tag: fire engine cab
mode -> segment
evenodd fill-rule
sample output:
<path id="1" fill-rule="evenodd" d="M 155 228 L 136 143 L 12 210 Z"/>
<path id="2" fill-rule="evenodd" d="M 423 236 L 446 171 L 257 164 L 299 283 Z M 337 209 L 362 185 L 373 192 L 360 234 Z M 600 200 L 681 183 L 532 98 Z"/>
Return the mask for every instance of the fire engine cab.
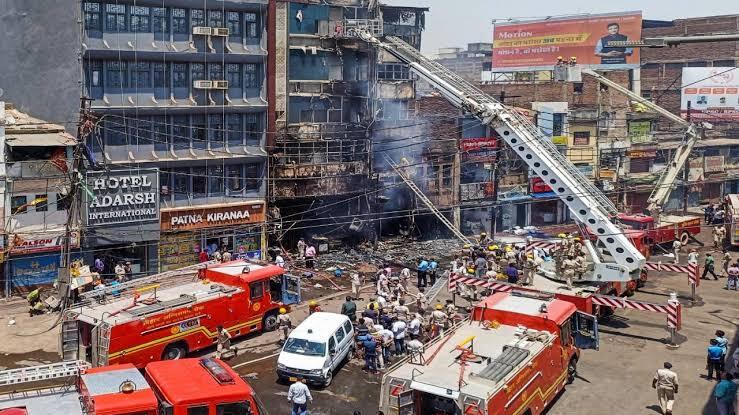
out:
<path id="1" fill-rule="evenodd" d="M 234 338 L 261 330 L 269 331 L 276 329 L 278 309 L 300 301 L 300 279 L 284 273 L 284 269 L 273 265 L 260 265 L 241 260 L 201 268 L 197 278 L 168 288 L 162 288 L 157 284 L 134 286 L 124 292 L 103 293 L 92 301 L 70 307 L 64 314 L 60 339 L 62 360 L 87 360 L 94 366 L 113 364 L 131 363 L 140 368 L 153 361 L 184 358 L 187 353 L 213 346 L 217 338 L 217 325 L 223 325 Z"/>
<path id="2" fill-rule="evenodd" d="M 461 322 L 417 353 L 413 353 L 383 376 L 380 403 L 380 408 L 388 414 L 402 415 L 456 415 L 460 414 L 481 415 L 537 415 L 543 413 L 546 407 L 574 376 L 581 348 L 598 348 L 597 320 L 593 317 L 577 311 L 573 304 L 555 298 L 515 291 L 510 293 L 497 293 L 487 298 L 475 307 L 469 320 Z"/>
<path id="3" fill-rule="evenodd" d="M 227 365 L 216 359 L 204 358 L 200 359 L 185 359 L 175 362 L 153 362 L 146 366 L 143 375 L 133 364 L 126 364 L 95 368 L 89 368 L 89 364 L 81 361 L 56 363 L 47 365 L 0 371 L 0 388 L 14 390 L 0 394 L 0 415 L 45 415 L 50 414 L 81 415 L 86 414 L 107 415 L 258 415 L 266 413 L 257 399 L 252 388 Z M 43 386 L 35 387 L 40 382 L 44 382 Z"/>

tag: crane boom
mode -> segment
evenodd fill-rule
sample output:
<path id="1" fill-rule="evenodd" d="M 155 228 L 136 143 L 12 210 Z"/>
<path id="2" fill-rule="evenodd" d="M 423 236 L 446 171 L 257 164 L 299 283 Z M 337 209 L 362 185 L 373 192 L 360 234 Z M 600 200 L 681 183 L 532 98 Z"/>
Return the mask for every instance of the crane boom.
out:
<path id="1" fill-rule="evenodd" d="M 613 258 L 613 262 L 602 262 L 600 258 L 594 256 L 594 273 L 584 278 L 594 281 L 627 281 L 635 278 L 645 263 L 645 258 L 624 234 L 623 230 L 610 221 L 618 213 L 612 202 L 589 181 L 554 145 L 532 122 L 514 110 L 507 107 L 440 64 L 425 57 L 420 52 L 397 37 L 387 36 L 381 40 L 368 31 L 359 29 L 354 32 L 362 40 L 386 51 L 409 66 L 415 73 L 435 87 L 448 101 L 457 107 L 470 113 L 486 125 L 494 129 L 499 135 L 537 175 L 545 181 L 568 207 L 578 221 L 588 226 Z"/>
<path id="2" fill-rule="evenodd" d="M 684 138 L 680 144 L 675 150 L 675 155 L 672 160 L 663 171 L 656 183 L 653 190 L 648 199 L 647 210 L 655 220 L 659 222 L 659 216 L 670 196 L 679 173 L 687 162 L 690 155 L 697 142 L 702 138 L 702 126 L 689 122 L 633 92 L 627 88 L 590 69 L 582 69 L 582 73 L 596 78 L 599 82 L 624 94 L 632 100 L 641 104 L 685 128 Z"/>
<path id="3" fill-rule="evenodd" d="M 703 35 L 685 36 L 673 36 L 661 37 L 645 38 L 641 40 L 611 41 L 607 42 L 607 47 L 624 47 L 633 48 L 637 47 L 650 48 L 659 48 L 676 46 L 687 43 L 701 43 L 727 41 L 739 41 L 739 33 L 726 33 L 724 34 Z"/>

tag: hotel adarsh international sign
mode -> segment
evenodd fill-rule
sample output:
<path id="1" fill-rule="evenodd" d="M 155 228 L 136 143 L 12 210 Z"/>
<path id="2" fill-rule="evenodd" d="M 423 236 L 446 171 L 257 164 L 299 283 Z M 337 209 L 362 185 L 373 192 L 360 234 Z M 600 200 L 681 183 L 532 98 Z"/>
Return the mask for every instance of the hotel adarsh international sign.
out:
<path id="1" fill-rule="evenodd" d="M 131 223 L 154 222 L 159 222 L 159 196 L 158 169 L 132 169 L 103 172 L 88 172 L 86 184 L 86 221 L 88 226 L 99 226 Z"/>

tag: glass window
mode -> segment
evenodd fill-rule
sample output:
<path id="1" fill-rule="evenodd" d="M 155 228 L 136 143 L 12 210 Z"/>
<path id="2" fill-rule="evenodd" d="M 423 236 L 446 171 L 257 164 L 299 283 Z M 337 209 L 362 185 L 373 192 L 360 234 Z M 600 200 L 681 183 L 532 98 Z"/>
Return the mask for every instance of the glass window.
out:
<path id="1" fill-rule="evenodd" d="M 209 196 L 223 196 L 225 192 L 224 189 L 224 169 L 222 164 L 217 164 L 219 165 L 209 166 L 208 170 L 209 188 Z"/>
<path id="2" fill-rule="evenodd" d="M 132 32 L 150 32 L 150 7 L 134 6 L 130 6 L 130 27 Z"/>
<path id="3" fill-rule="evenodd" d="M 227 12 L 227 26 L 229 30 L 229 36 L 241 36 L 241 14 L 238 12 Z"/>
<path id="4" fill-rule="evenodd" d="M 344 324 L 344 329 L 347 334 L 351 333 L 353 328 L 351 321 L 346 321 Z"/>
<path id="5" fill-rule="evenodd" d="M 93 87 L 100 87 L 102 84 L 102 78 L 103 62 L 101 61 L 94 60 L 87 63 L 87 85 Z"/>
<path id="6" fill-rule="evenodd" d="M 336 343 L 337 343 L 333 336 L 329 338 L 328 342 L 328 346 L 329 352 L 331 352 L 335 353 L 336 351 Z"/>
<path id="7" fill-rule="evenodd" d="M 209 78 L 207 79 L 214 80 L 224 80 L 223 64 L 219 63 L 210 63 L 208 66 L 209 74 Z"/>
<path id="8" fill-rule="evenodd" d="M 204 10 L 196 9 L 191 9 L 190 11 L 191 27 L 201 27 L 205 26 L 205 14 Z"/>
<path id="9" fill-rule="evenodd" d="M 122 118 L 113 116 L 112 120 L 110 117 L 106 122 L 107 138 L 107 143 L 113 146 L 119 146 L 127 144 L 126 120 Z"/>
<path id="10" fill-rule="evenodd" d="M 251 415 L 251 407 L 249 402 L 240 402 L 234 403 L 220 404 L 216 406 L 216 415 Z"/>
<path id="11" fill-rule="evenodd" d="M 160 193 L 163 200 L 169 200 L 171 192 L 171 172 L 168 170 L 163 170 L 163 169 L 159 171 L 159 177 Z"/>
<path id="12" fill-rule="evenodd" d="M 173 88 L 189 88 L 188 72 L 187 63 L 172 63 L 173 81 Z"/>
<path id="13" fill-rule="evenodd" d="M 192 63 L 191 66 L 192 80 L 195 81 L 200 80 L 204 80 L 206 79 L 205 72 L 205 64 L 199 63 Z"/>
<path id="14" fill-rule="evenodd" d="M 264 293 L 263 289 L 263 285 L 262 281 L 258 281 L 260 282 L 255 282 L 250 284 L 250 297 L 253 301 L 254 300 L 262 298 Z"/>
<path id="15" fill-rule="evenodd" d="M 227 114 L 226 116 L 228 144 L 234 147 L 242 145 L 243 143 L 242 136 L 243 138 L 242 132 L 241 121 L 242 117 L 241 114 Z"/>
<path id="16" fill-rule="evenodd" d="M 224 27 L 223 18 L 223 12 L 220 10 L 208 10 L 208 26 L 213 27 L 219 28 Z"/>
<path id="17" fill-rule="evenodd" d="M 168 127 L 166 123 L 167 120 L 165 116 L 156 116 L 152 118 L 153 139 L 156 151 L 164 151 L 169 149 L 170 138 L 168 132 Z"/>
<path id="18" fill-rule="evenodd" d="M 585 145 L 585 146 L 590 144 L 590 132 L 588 131 L 575 131 L 577 132 L 573 132 L 573 145 Z"/>
<path id="19" fill-rule="evenodd" d="M 128 124 L 130 141 L 132 143 L 137 143 L 140 145 L 146 145 L 152 143 L 151 134 L 151 124 L 148 117 L 141 117 L 134 119 L 130 120 Z"/>
<path id="20" fill-rule="evenodd" d="M 246 180 L 246 184 L 247 190 L 258 190 L 261 186 L 261 164 L 247 164 L 245 168 L 246 172 L 245 174 Z"/>
<path id="21" fill-rule="evenodd" d="M 262 133 L 259 122 L 259 114 L 255 113 L 247 113 L 245 117 L 245 121 L 244 130 L 246 133 L 247 145 L 258 145 L 261 140 Z"/>
<path id="22" fill-rule="evenodd" d="M 339 327 L 335 334 L 336 341 L 337 343 L 341 343 L 346 336 L 346 335 L 343 328 L 341 327 Z"/>
<path id="23" fill-rule="evenodd" d="M 259 31 L 259 24 L 256 13 L 244 13 L 245 25 L 245 33 L 247 37 L 251 38 L 255 38 L 259 37 L 258 33 Z"/>
<path id="24" fill-rule="evenodd" d="M 37 194 L 34 198 L 33 202 L 35 206 L 35 211 L 38 212 L 46 212 L 48 209 L 48 195 L 46 194 Z"/>
<path id="25" fill-rule="evenodd" d="M 106 4 L 105 22 L 106 21 L 105 27 L 106 31 L 115 32 L 127 32 L 126 21 L 126 12 L 125 5 L 111 4 Z"/>
<path id="26" fill-rule="evenodd" d="M 226 65 L 226 79 L 228 83 L 229 88 L 241 88 L 241 71 L 240 64 L 231 63 Z"/>
<path id="27" fill-rule="evenodd" d="M 553 113 L 552 115 L 553 119 L 553 123 L 552 136 L 561 136 L 563 132 L 564 126 L 564 114 L 560 113 Z"/>
<path id="28" fill-rule="evenodd" d="M 209 414 L 209 410 L 208 406 L 198 406 L 194 407 L 189 407 L 187 410 L 187 415 L 207 415 Z"/>
<path id="29" fill-rule="evenodd" d="M 27 210 L 27 196 L 13 196 L 11 199 L 11 210 L 12 214 L 16 214 L 25 213 Z"/>
<path id="30" fill-rule="evenodd" d="M 169 23 L 168 12 L 167 8 L 161 7 L 153 7 L 152 10 L 152 24 L 154 33 L 168 33 L 169 29 Z"/>
<path id="31" fill-rule="evenodd" d="M 173 190 L 175 194 L 175 199 L 186 199 L 191 192 L 190 185 L 190 177 L 188 168 L 183 168 L 179 169 L 173 169 Z"/>
<path id="32" fill-rule="evenodd" d="M 258 64 L 248 63 L 243 65 L 244 67 L 244 87 L 249 88 L 256 88 L 260 87 L 261 81 L 258 76 Z"/>
<path id="33" fill-rule="evenodd" d="M 231 165 L 227 166 L 226 170 L 227 178 L 227 183 L 228 189 L 230 193 L 241 193 L 244 189 L 244 180 L 242 171 L 243 169 L 243 165 Z"/>
<path id="34" fill-rule="evenodd" d="M 205 116 L 201 115 L 193 115 L 192 118 L 191 130 L 192 144 L 192 148 L 202 149 L 206 149 L 207 139 L 207 134 L 206 136 L 207 129 L 206 120 Z"/>
<path id="35" fill-rule="evenodd" d="M 86 30 L 102 31 L 101 8 L 100 3 L 94 2 L 84 2 L 84 21 Z"/>
<path id="36" fill-rule="evenodd" d="M 224 144 L 224 127 L 223 122 L 224 122 L 222 114 L 211 114 L 208 116 L 209 122 L 209 139 L 212 148 L 222 147 Z"/>
<path id="37" fill-rule="evenodd" d="M 286 342 L 283 351 L 290 353 L 308 356 L 325 356 L 326 350 L 326 344 L 324 343 L 310 341 L 293 337 L 290 337 Z"/>
<path id="38" fill-rule="evenodd" d="M 156 88 L 169 88 L 169 73 L 166 64 L 162 62 L 156 62 L 152 64 L 153 74 L 153 86 Z"/>
<path id="39" fill-rule="evenodd" d="M 127 62 L 123 61 L 108 61 L 107 64 L 107 68 L 106 79 L 107 87 L 116 88 L 128 88 L 127 71 Z"/>
<path id="40" fill-rule="evenodd" d="M 131 76 L 131 86 L 138 88 L 151 88 L 151 71 L 150 73 L 151 66 L 149 62 L 136 62 L 132 65 Z"/>
<path id="41" fill-rule="evenodd" d="M 172 125 L 172 141 L 174 150 L 182 150 L 190 147 L 190 133 L 189 122 L 187 116 L 174 116 L 169 119 Z"/>
<path id="42" fill-rule="evenodd" d="M 207 184 L 206 169 L 203 167 L 194 167 L 192 170 L 192 191 L 195 197 L 203 197 L 207 195 Z"/>
<path id="43" fill-rule="evenodd" d="M 186 9 L 175 8 L 171 9 L 172 19 L 172 29 L 173 33 L 180 34 L 188 34 L 187 13 Z"/>

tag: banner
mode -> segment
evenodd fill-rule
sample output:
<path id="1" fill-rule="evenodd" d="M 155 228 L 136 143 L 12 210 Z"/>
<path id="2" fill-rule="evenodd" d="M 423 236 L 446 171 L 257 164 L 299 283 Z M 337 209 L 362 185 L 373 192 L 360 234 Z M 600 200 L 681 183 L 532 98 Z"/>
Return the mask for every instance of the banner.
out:
<path id="1" fill-rule="evenodd" d="M 498 145 L 497 138 L 489 137 L 484 137 L 480 138 L 463 138 L 459 140 L 463 161 L 480 162 L 491 161 L 495 159 Z"/>
<path id="2" fill-rule="evenodd" d="M 648 143 L 652 142 L 652 125 L 651 121 L 629 121 L 628 126 L 628 133 L 632 144 Z"/>
<path id="3" fill-rule="evenodd" d="M 159 176 L 158 169 L 133 169 L 129 170 L 113 170 L 105 172 L 87 172 L 86 196 L 86 222 L 88 226 L 96 226 L 130 223 L 159 222 Z"/>
<path id="4" fill-rule="evenodd" d="M 608 47 L 607 42 L 614 41 L 641 40 L 642 14 L 638 12 L 631 12 L 556 18 L 532 21 L 496 23 L 493 36 L 494 42 L 492 60 L 492 72 L 544 70 L 553 70 L 559 55 L 567 61 L 572 57 L 577 58 L 577 63 L 595 68 L 635 68 L 640 65 L 639 48 Z"/>
<path id="5" fill-rule="evenodd" d="M 739 69 L 730 67 L 688 67 L 683 69 L 682 78 L 681 112 L 682 118 L 687 118 L 688 105 L 690 101 L 691 113 L 691 119 L 695 121 L 739 121 Z"/>

